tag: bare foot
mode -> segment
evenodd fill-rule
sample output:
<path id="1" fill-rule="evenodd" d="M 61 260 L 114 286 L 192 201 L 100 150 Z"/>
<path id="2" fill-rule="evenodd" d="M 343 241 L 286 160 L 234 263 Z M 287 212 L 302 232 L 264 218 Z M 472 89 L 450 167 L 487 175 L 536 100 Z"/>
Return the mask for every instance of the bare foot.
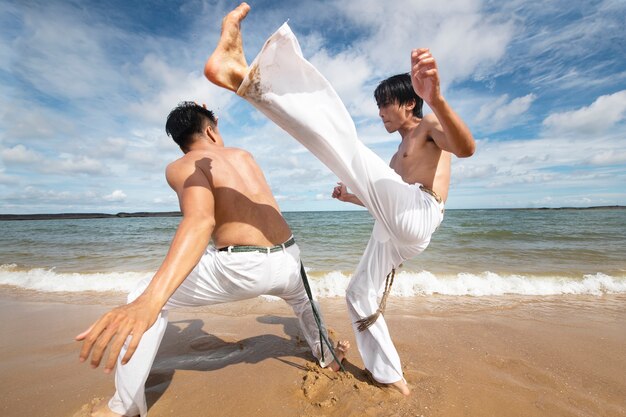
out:
<path id="1" fill-rule="evenodd" d="M 399 392 L 405 396 L 410 396 L 410 390 L 407 384 L 404 380 L 400 380 L 394 383 L 382 383 L 377 381 L 369 370 L 365 369 L 364 371 L 364 375 L 373 385 L 378 386 L 382 388 L 388 388 L 393 390 Z"/>
<path id="2" fill-rule="evenodd" d="M 221 36 L 215 49 L 205 64 L 204 74 L 212 83 L 230 90 L 236 92 L 248 71 L 248 66 L 244 56 L 240 24 L 249 12 L 250 6 L 244 2 L 224 17 L 222 24 Z"/>
<path id="3" fill-rule="evenodd" d="M 96 403 L 91 412 L 90 416 L 93 417 L 125 417 L 125 416 L 115 413 L 108 408 L 108 400 L 103 399 Z"/>
<path id="4" fill-rule="evenodd" d="M 341 369 L 340 364 L 346 356 L 349 349 L 350 349 L 350 345 L 349 341 L 346 340 L 342 341 L 338 341 L 335 349 L 335 353 L 337 358 L 339 362 L 334 360 L 330 363 L 328 367 L 333 371 L 338 371 Z"/>
<path id="5" fill-rule="evenodd" d="M 410 396 L 410 391 L 407 384 L 404 380 L 401 380 L 394 383 L 389 384 L 385 384 L 387 385 L 392 388 L 393 388 L 398 391 L 402 394 L 406 396 Z"/>

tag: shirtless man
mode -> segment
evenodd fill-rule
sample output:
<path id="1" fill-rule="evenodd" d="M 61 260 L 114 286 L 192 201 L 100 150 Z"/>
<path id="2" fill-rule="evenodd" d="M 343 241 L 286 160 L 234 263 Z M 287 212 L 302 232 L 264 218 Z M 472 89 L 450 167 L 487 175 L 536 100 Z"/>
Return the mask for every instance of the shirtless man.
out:
<path id="1" fill-rule="evenodd" d="M 144 386 L 167 324 L 167 309 L 175 307 L 208 305 L 252 298 L 265 294 L 278 296 L 291 305 L 298 319 L 305 338 L 321 366 L 337 370 L 349 346 L 347 341 L 337 343 L 337 361 L 333 360 L 333 352 L 319 340 L 320 333 L 300 275 L 299 249 L 281 213 L 261 170 L 249 153 L 241 149 L 225 147 L 216 118 L 211 111 L 188 101 L 178 106 L 168 116 L 166 131 L 180 147 L 185 155 L 167 166 L 166 179 L 177 194 L 183 216 L 164 261 L 154 276 L 141 283 L 128 297 L 128 304 L 114 309 L 104 315 L 76 339 L 83 342 L 79 360 L 86 361 L 90 355 L 93 369 L 99 366 L 106 348 L 110 345 L 110 352 L 104 366 L 106 373 L 111 372 L 116 363 L 116 392 L 110 400 L 96 406 L 91 416 L 131 416 L 147 414 Z M 322 322 L 321 329 L 327 335 Z"/>
<path id="2" fill-rule="evenodd" d="M 364 205 L 376 220 L 371 238 L 346 292 L 349 313 L 353 321 L 358 346 L 366 368 L 377 382 L 389 385 L 407 396 L 411 392 L 403 375 L 399 356 L 392 342 L 382 313 L 396 269 L 402 262 L 419 254 L 426 248 L 432 235 L 443 219 L 444 203 L 448 193 L 451 153 L 461 157 L 473 155 L 475 143 L 470 131 L 441 95 L 436 62 L 427 49 L 416 49 L 411 52 L 410 96 L 398 96 L 387 87 L 383 87 L 377 99 L 381 116 L 388 131 L 401 133 L 402 141 L 390 167 L 357 139 L 354 123 L 338 96 L 324 77 L 303 57 L 297 41 L 287 24 L 280 27 L 266 42 L 262 50 L 248 68 L 243 52 L 240 24 L 250 10 L 249 6 L 243 3 L 224 18 L 221 37 L 216 48 L 205 64 L 205 76 L 215 84 L 235 92 L 248 101 L 305 146 L 343 181 L 333 192 L 335 198 Z M 419 104 L 417 96 L 422 97 L 434 111 L 434 115 L 422 118 L 420 113 L 414 111 Z"/>

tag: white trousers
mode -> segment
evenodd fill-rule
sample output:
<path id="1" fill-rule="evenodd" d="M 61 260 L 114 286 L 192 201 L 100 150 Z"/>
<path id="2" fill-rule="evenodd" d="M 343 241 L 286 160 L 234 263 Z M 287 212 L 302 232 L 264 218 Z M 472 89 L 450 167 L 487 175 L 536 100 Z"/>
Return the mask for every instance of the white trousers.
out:
<path id="1" fill-rule="evenodd" d="M 383 161 L 358 139 L 355 126 L 347 110 L 330 84 L 303 56 L 296 38 L 286 23 L 266 41 L 262 50 L 250 66 L 250 71 L 236 93 L 248 101 L 307 148 L 356 194 L 375 219 L 375 225 L 366 250 L 352 278 L 347 291 L 348 309 L 353 322 L 376 312 L 387 274 L 405 260 L 415 256 L 426 248 L 433 233 L 443 219 L 443 206 L 430 195 L 420 190 L 420 184 L 408 184 Z M 365 365 L 377 381 L 387 384 L 403 380 L 399 356 L 391 340 L 385 320 L 381 315 L 374 325 L 362 332 L 355 329 L 357 344 Z"/>
<path id="2" fill-rule="evenodd" d="M 145 384 L 167 325 L 167 310 L 176 307 L 203 306 L 253 298 L 262 295 L 273 295 L 284 299 L 293 309 L 299 321 L 301 330 L 315 357 L 320 360 L 323 347 L 325 363 L 319 362 L 323 368 L 333 360 L 332 354 L 326 345 L 320 346 L 319 331 L 300 276 L 300 251 L 296 243 L 282 250 L 271 253 L 249 252 L 223 252 L 209 246 L 198 264 L 181 285 L 170 298 L 154 325 L 144 334 L 136 351 L 128 363 L 122 366 L 121 359 L 127 350 L 125 345 L 119 356 L 115 374 L 116 391 L 108 405 L 113 412 L 124 415 L 133 416 L 138 414 L 144 417 L 147 413 L 147 406 L 145 396 Z M 132 301 L 144 291 L 151 280 L 147 279 L 142 282 L 128 295 L 128 302 Z M 322 325 L 325 335 L 327 329 Z"/>

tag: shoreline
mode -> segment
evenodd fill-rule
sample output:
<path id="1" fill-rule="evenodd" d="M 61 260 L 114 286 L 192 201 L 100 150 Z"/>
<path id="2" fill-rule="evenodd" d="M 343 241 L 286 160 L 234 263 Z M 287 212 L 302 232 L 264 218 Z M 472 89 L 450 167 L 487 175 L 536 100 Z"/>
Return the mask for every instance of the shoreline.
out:
<path id="1" fill-rule="evenodd" d="M 38 214 L 0 214 L 0 221 L 46 220 L 65 219 L 87 219 L 110 218 L 165 217 L 182 217 L 181 211 L 169 211 L 167 212 L 120 212 L 115 214 L 103 213 L 52 213 L 48 214 L 44 213 Z M 571 210 L 575 211 L 594 210 L 625 210 L 626 206 L 618 205 L 608 205 L 606 206 L 572 207 L 554 207 L 518 208 L 484 208 L 462 209 L 446 209 L 449 210 L 480 210 L 537 211 L 550 211 Z M 291 212 L 287 211 L 284 213 L 307 213 L 308 211 Z M 360 210 L 347 210 L 350 211 L 361 211 L 365 212 L 367 210 L 364 209 Z M 332 213 L 337 211 L 328 211 Z"/>
<path id="2" fill-rule="evenodd" d="M 623 325 L 626 320 L 626 294 L 601 296 L 509 297 L 424 297 L 413 299 L 391 298 L 385 316 L 402 361 L 407 380 L 413 392 L 409 399 L 372 383 L 364 372 L 342 297 L 319 300 L 332 337 L 349 339 L 353 346 L 348 356 L 345 374 L 334 374 L 318 368 L 300 336 L 296 320 L 286 303 L 254 299 L 245 302 L 171 311 L 169 324 L 146 387 L 151 417 L 177 415 L 205 417 L 208 410 L 219 410 L 223 416 L 372 416 L 505 416 L 509 417 L 626 416 L 626 357 L 622 354 L 626 341 Z M 113 377 L 77 361 L 79 346 L 72 338 L 110 307 L 123 301 L 120 295 L 87 294 L 66 298 L 63 294 L 35 296 L 31 293 L 0 291 L 1 330 L 6 336 L 0 348 L 3 354 L 0 409 L 5 417 L 28 415 L 84 417 L 93 399 L 112 395 Z"/>

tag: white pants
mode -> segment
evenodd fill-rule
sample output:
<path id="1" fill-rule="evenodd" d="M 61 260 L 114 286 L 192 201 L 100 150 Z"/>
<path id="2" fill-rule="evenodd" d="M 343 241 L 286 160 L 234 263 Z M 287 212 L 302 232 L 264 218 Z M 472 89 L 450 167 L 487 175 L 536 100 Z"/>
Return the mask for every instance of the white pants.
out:
<path id="1" fill-rule="evenodd" d="M 237 93 L 295 138 L 341 179 L 364 204 L 375 219 L 375 226 L 366 250 L 348 287 L 347 299 L 350 316 L 353 322 L 374 313 L 378 307 L 378 300 L 383 290 L 386 275 L 403 261 L 420 253 L 429 244 L 431 236 L 443 219 L 443 206 L 430 195 L 420 190 L 420 184 L 407 184 L 380 158 L 358 140 L 354 124 L 348 112 L 328 81 L 303 57 L 298 43 L 288 25 L 284 25 L 270 37 L 251 65 L 250 70 Z M 392 383 L 403 379 L 400 361 L 383 317 L 379 317 L 374 325 L 362 332 L 355 330 L 358 347 L 366 367 L 380 383 Z"/>
<path id="2" fill-rule="evenodd" d="M 139 414 L 143 417 L 148 413 L 145 397 L 145 384 L 167 325 L 167 310 L 176 307 L 203 306 L 252 298 L 262 295 L 273 295 L 284 299 L 293 309 L 299 320 L 300 327 L 315 357 L 321 359 L 321 348 L 318 328 L 300 276 L 300 251 L 296 243 L 294 245 L 272 253 L 248 252 L 231 253 L 217 250 L 210 245 L 198 264 L 181 285 L 170 298 L 154 325 L 144 334 L 136 351 L 129 362 L 123 366 L 120 362 L 126 351 L 126 345 L 119 356 L 115 375 L 116 393 L 109 402 L 109 406 L 112 411 L 124 415 L 133 416 Z M 144 291 L 151 279 L 147 279 L 140 283 L 134 291 L 129 294 L 128 301 L 132 301 Z M 333 359 L 332 354 L 327 346 L 323 346 L 325 363 L 319 362 L 322 367 L 327 366 Z M 325 335 L 327 330 L 322 325 Z"/>

